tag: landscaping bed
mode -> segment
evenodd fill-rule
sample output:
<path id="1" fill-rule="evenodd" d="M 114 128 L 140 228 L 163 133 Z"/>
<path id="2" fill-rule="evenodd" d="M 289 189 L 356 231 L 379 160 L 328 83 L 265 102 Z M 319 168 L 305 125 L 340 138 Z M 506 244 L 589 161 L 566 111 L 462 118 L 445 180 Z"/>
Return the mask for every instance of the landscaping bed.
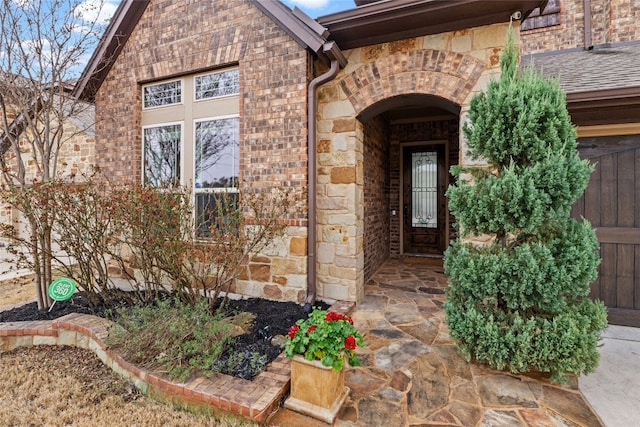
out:
<path id="1" fill-rule="evenodd" d="M 274 342 L 273 338 L 279 335 L 286 335 L 289 327 L 294 324 L 296 320 L 307 316 L 301 305 L 291 302 L 281 302 L 255 298 L 236 300 L 228 299 L 225 311 L 230 315 L 245 312 L 251 313 L 256 316 L 247 332 L 236 337 L 233 343 L 227 347 L 217 363 L 220 372 L 246 379 L 250 379 L 260 372 L 255 367 L 265 367 L 282 352 L 282 348 Z M 37 309 L 37 304 L 33 302 L 8 310 L 0 312 L 0 322 L 34 321 L 39 320 L 52 320 L 70 313 L 79 313 L 90 314 L 113 319 L 114 311 L 110 311 L 103 305 L 92 306 L 82 293 L 78 293 L 68 301 L 56 302 L 50 311 L 42 311 Z M 130 305 L 130 299 L 125 294 L 112 296 L 110 307 L 126 307 Z M 318 301 L 318 307 L 327 308 L 327 304 Z"/>

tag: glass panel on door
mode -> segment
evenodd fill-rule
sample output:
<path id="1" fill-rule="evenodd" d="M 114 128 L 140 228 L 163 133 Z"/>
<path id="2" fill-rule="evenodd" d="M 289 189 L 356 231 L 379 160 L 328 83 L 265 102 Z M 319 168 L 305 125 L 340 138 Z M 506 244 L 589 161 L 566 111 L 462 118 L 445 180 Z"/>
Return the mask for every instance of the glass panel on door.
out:
<path id="1" fill-rule="evenodd" d="M 416 152 L 412 153 L 411 167 L 412 179 L 412 227 L 421 228 L 438 228 L 438 183 L 437 152 L 433 151 L 427 152 Z"/>

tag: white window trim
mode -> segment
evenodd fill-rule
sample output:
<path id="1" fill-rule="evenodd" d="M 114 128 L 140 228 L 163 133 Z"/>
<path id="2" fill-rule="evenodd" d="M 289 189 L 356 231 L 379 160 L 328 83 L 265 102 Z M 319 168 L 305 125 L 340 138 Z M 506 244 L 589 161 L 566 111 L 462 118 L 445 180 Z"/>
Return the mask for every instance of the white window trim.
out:
<path id="1" fill-rule="evenodd" d="M 141 86 L 141 92 L 142 110 L 149 110 L 160 109 L 168 107 L 173 107 L 181 105 L 184 105 L 185 95 L 184 91 L 185 89 L 185 80 L 181 78 L 179 79 L 165 80 L 146 84 Z M 144 94 L 145 88 L 175 82 L 180 81 L 181 95 L 181 100 L 179 103 L 175 103 L 157 106 L 145 106 L 145 98 Z"/>
<path id="2" fill-rule="evenodd" d="M 196 164 L 196 160 L 197 156 L 195 155 L 196 141 L 196 123 L 210 121 L 220 120 L 232 118 L 240 118 L 239 114 L 234 114 L 230 115 L 226 115 L 203 118 L 193 119 L 193 144 L 194 154 L 192 157 L 192 170 L 194 173 L 192 186 L 193 190 L 194 198 L 195 203 L 195 193 L 210 193 L 219 192 L 227 190 L 236 190 L 234 191 L 228 191 L 231 192 L 238 192 L 238 187 L 232 187 L 228 189 L 222 188 L 203 188 L 197 189 L 196 186 L 195 173 L 197 165 Z M 238 159 L 240 155 L 240 148 L 238 145 Z M 238 166 L 238 175 L 240 172 L 240 166 Z M 241 141 L 238 141 L 239 146 Z"/>
<path id="3" fill-rule="evenodd" d="M 236 70 L 239 72 L 239 67 L 229 67 L 231 68 L 222 69 L 196 74 L 192 76 L 193 82 L 193 93 L 192 95 L 194 104 L 195 103 L 205 102 L 209 101 L 222 99 L 234 97 L 239 97 L 240 93 L 235 93 L 231 94 L 212 97 L 208 98 L 198 99 L 196 97 L 196 78 L 198 77 L 211 75 L 216 74 L 222 74 L 222 73 Z"/>
<path id="4" fill-rule="evenodd" d="M 185 128 L 184 121 L 172 121 L 168 122 L 156 123 L 148 125 L 142 126 L 142 157 L 141 170 L 142 172 L 141 177 L 142 185 L 145 185 L 145 146 L 144 133 L 145 129 L 176 125 L 180 125 L 180 142 L 179 146 L 180 154 L 180 176 L 178 177 L 180 185 L 185 185 L 184 179 L 185 167 L 185 157 L 184 153 L 185 145 L 185 137 L 184 139 Z M 153 188 L 166 189 L 161 187 L 155 187 Z"/>

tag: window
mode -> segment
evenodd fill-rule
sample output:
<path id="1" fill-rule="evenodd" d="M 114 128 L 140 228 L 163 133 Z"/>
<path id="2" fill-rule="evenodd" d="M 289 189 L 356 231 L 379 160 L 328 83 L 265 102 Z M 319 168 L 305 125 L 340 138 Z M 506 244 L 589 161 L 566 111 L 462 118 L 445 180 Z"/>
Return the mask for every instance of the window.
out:
<path id="1" fill-rule="evenodd" d="M 208 99 L 230 95 L 234 95 L 239 93 L 239 72 L 236 68 L 235 70 L 221 72 L 197 76 L 195 78 L 195 99 L 198 100 Z"/>
<path id="2" fill-rule="evenodd" d="M 521 23 L 521 31 L 531 30 L 538 28 L 543 28 L 558 25 L 560 24 L 560 14 L 561 10 L 560 5 L 560 0 L 549 0 L 542 12 L 539 7 L 533 10 L 529 17 Z"/>
<path id="3" fill-rule="evenodd" d="M 215 226 L 222 218 L 232 220 L 231 212 L 225 209 L 237 210 L 237 190 L 239 175 L 239 151 L 240 147 L 239 124 L 239 75 L 237 67 L 218 71 L 184 77 L 180 79 L 149 84 L 142 87 L 143 105 L 142 118 L 143 168 L 143 184 L 160 188 L 171 188 L 177 185 L 193 183 L 194 205 L 196 224 L 195 234 L 199 237 L 207 237 L 211 226 Z"/>
<path id="4" fill-rule="evenodd" d="M 178 80 L 175 81 L 145 86 L 143 89 L 143 108 L 150 108 L 182 103 L 182 82 Z"/>
<path id="5" fill-rule="evenodd" d="M 143 179 L 145 184 L 160 188 L 169 188 L 179 184 L 180 180 L 180 158 L 182 135 L 182 124 L 169 124 L 159 126 L 147 127 L 143 129 L 144 163 Z"/>
<path id="6" fill-rule="evenodd" d="M 195 183 L 196 215 L 198 227 L 197 233 L 198 237 L 207 237 L 209 228 L 216 222 L 211 216 L 228 216 L 227 212 L 219 212 L 219 210 L 237 206 L 237 188 L 239 164 L 239 117 L 199 120 L 195 124 Z"/>

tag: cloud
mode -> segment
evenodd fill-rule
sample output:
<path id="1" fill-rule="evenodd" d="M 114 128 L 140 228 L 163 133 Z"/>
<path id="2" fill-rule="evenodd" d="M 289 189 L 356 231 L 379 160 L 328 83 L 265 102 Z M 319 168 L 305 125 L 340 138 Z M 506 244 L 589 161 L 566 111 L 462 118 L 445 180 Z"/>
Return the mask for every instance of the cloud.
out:
<path id="1" fill-rule="evenodd" d="M 95 23 L 99 25 L 107 25 L 117 8 L 117 2 L 113 1 L 91 0 L 87 0 L 77 6 L 75 10 L 75 15 L 84 22 L 91 23 Z"/>
<path id="2" fill-rule="evenodd" d="M 329 2 L 329 0 L 290 0 L 291 3 L 300 7 L 302 7 L 310 9 L 321 9 L 327 6 Z"/>
<path id="3" fill-rule="evenodd" d="M 32 1 L 30 0 L 12 0 L 12 4 L 13 3 L 17 6 L 24 9 L 32 6 Z"/>

